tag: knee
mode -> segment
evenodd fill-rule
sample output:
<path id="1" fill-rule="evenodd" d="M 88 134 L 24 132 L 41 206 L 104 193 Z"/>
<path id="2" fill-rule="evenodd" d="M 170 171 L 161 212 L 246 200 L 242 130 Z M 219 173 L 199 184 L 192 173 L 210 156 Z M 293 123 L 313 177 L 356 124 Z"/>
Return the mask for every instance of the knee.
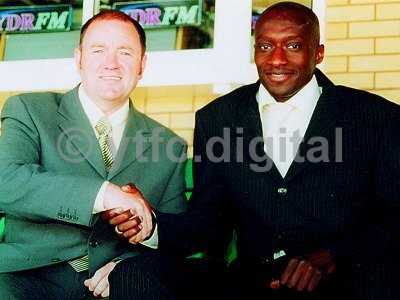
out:
<path id="1" fill-rule="evenodd" d="M 110 274 L 111 280 L 127 276 L 131 277 L 136 274 L 137 275 L 148 273 L 153 273 L 161 265 L 160 261 L 160 257 L 158 253 L 148 252 L 150 253 L 145 253 L 129 258 L 123 260 L 118 263 Z"/>
<path id="2" fill-rule="evenodd" d="M 156 274 L 158 274 L 161 266 L 161 261 L 160 256 L 156 253 L 151 252 L 149 253 L 145 253 L 129 258 L 125 259 L 121 261 L 115 266 L 114 270 L 110 273 L 109 278 L 110 285 L 118 286 L 122 283 L 127 281 L 134 282 L 139 282 L 147 278 L 152 277 Z"/>
<path id="3" fill-rule="evenodd" d="M 158 253 L 145 253 L 119 262 L 109 276 L 110 290 L 110 298 L 113 299 L 163 299 L 175 299 L 171 296 L 169 288 L 164 285 L 165 277 L 161 271 L 164 263 L 162 257 L 157 254 Z"/>

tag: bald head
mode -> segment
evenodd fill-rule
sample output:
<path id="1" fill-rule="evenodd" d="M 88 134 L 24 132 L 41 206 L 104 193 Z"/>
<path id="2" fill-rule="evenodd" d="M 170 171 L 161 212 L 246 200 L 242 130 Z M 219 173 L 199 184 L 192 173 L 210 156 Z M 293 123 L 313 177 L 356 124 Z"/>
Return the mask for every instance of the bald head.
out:
<path id="1" fill-rule="evenodd" d="M 294 22 L 303 27 L 305 32 L 310 35 L 311 40 L 315 42 L 315 45 L 318 45 L 320 41 L 320 33 L 319 22 L 317 17 L 313 11 L 309 8 L 303 5 L 294 2 L 286 1 L 284 2 L 280 2 L 270 6 L 261 14 L 257 22 L 255 30 L 257 35 L 260 25 L 266 20 L 270 19 L 283 20 L 290 20 Z"/>

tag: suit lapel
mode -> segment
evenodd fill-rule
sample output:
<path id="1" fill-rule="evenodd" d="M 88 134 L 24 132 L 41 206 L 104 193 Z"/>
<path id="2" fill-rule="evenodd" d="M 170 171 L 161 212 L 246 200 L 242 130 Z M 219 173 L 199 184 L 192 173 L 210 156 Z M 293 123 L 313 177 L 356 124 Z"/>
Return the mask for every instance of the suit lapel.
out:
<path id="1" fill-rule="evenodd" d="M 243 128 L 244 136 L 244 147 L 245 151 L 250 151 L 250 159 L 253 164 L 257 164 L 260 170 L 266 170 L 266 174 L 271 177 L 275 181 L 280 181 L 282 178 L 272 159 L 264 152 L 264 146 L 262 128 L 261 120 L 256 96 L 259 86 L 259 81 L 249 87 L 246 93 L 244 93 L 239 103 L 240 107 L 237 111 L 236 120 L 238 120 L 239 127 Z M 257 161 L 253 159 L 257 157 Z M 256 140 L 258 142 L 254 144 Z"/>
<path id="2" fill-rule="evenodd" d="M 117 153 L 114 159 L 114 163 L 108 175 L 109 180 L 116 176 L 130 165 L 140 158 L 146 150 L 148 150 L 151 145 L 151 131 L 143 115 L 134 108 L 130 101 L 130 108 L 126 126 L 124 130 L 123 137 Z"/>
<path id="3" fill-rule="evenodd" d="M 340 111 L 337 106 L 337 97 L 340 95 L 337 95 L 334 85 L 321 73 L 317 70 L 317 79 L 322 77 L 323 85 L 323 91 L 318 101 L 307 129 L 304 138 L 299 147 L 296 157 L 291 165 L 285 178 L 285 181 L 289 181 L 300 174 L 304 170 L 314 164 L 318 164 L 318 162 L 309 161 L 310 155 L 313 148 L 321 146 L 319 144 L 315 144 L 315 141 L 320 140 L 327 141 L 329 148 L 324 150 L 329 151 L 326 153 L 330 156 L 332 148 L 335 144 L 335 128 L 338 126 L 337 123 L 340 118 Z M 321 80 L 318 80 L 321 87 Z M 333 158 L 329 156 L 329 161 Z"/>
<path id="4" fill-rule="evenodd" d="M 92 167 L 103 177 L 106 178 L 106 170 L 104 164 L 95 134 L 87 117 L 84 112 L 78 97 L 78 86 L 76 88 L 65 94 L 61 99 L 57 117 L 58 125 L 63 134 L 59 136 L 61 138 L 66 137 L 68 142 L 72 144 L 79 153 L 78 155 L 75 150 L 69 151 L 69 156 L 65 155 L 68 151 L 64 151 L 64 157 L 67 160 L 79 162 L 83 159 L 87 160 Z"/>

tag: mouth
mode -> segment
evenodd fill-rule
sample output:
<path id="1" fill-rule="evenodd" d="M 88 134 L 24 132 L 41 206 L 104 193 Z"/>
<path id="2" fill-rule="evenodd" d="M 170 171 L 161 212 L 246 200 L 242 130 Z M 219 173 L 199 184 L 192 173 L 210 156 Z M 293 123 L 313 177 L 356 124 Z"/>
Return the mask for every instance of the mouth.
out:
<path id="1" fill-rule="evenodd" d="M 98 77 L 100 78 L 100 79 L 108 81 L 118 81 L 122 79 L 122 77 L 121 76 L 107 75 L 103 75 Z"/>
<path id="2" fill-rule="evenodd" d="M 269 71 L 264 73 L 269 81 L 279 83 L 284 82 L 288 80 L 296 74 L 294 72 L 284 71 Z"/>

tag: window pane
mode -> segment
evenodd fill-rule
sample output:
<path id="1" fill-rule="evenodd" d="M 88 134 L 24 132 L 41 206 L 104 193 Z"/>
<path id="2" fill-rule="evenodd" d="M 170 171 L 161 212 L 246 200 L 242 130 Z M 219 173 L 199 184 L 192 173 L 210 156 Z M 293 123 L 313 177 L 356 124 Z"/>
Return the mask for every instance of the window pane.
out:
<path id="1" fill-rule="evenodd" d="M 100 9 L 117 9 L 123 11 L 139 22 L 145 28 L 147 39 L 148 50 L 152 51 L 171 50 L 213 48 L 214 22 L 215 0 L 168 0 L 146 1 L 134 1 L 120 2 L 112 0 L 100 0 Z"/>
<path id="2" fill-rule="evenodd" d="M 1 34 L 0 47 L 0 57 L 4 60 L 38 59 L 55 58 L 65 58 L 73 56 L 73 50 L 79 39 L 79 31 L 81 27 L 82 7 L 83 0 L 68 1 L 60 0 L 55 0 L 43 1 L 39 0 L 13 1 L 4 1 L 0 0 L 0 30 Z"/>
<path id="3" fill-rule="evenodd" d="M 252 30 L 251 41 L 251 45 L 254 45 L 254 27 L 257 20 L 260 14 L 269 6 L 276 3 L 280 2 L 284 2 L 284 0 L 252 0 Z M 290 2 L 296 2 L 312 8 L 312 0 L 293 0 Z M 251 61 L 254 62 L 254 47 L 251 47 L 252 50 L 251 55 Z"/>

